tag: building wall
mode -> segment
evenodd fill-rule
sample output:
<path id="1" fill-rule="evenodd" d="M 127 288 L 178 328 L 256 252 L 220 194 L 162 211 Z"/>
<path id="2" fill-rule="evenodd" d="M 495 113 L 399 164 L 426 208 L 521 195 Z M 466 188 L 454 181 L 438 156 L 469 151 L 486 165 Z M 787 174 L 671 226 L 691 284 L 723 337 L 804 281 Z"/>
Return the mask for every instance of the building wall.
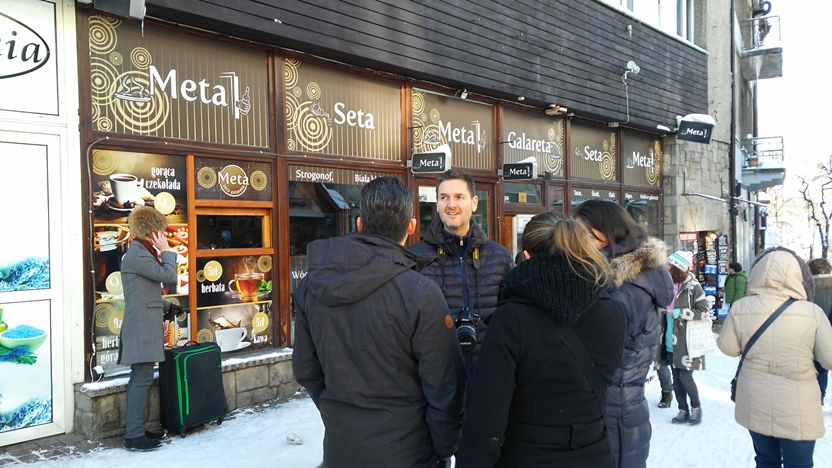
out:
<path id="1" fill-rule="evenodd" d="M 0 5 L 0 32 L 4 41 L 0 85 L 0 167 L 6 195 L 0 209 L 5 234 L 0 236 L 3 246 L 0 252 L 0 308 L 4 309 L 4 320 L 10 329 L 25 324 L 46 331 L 47 338 L 36 347 L 28 348 L 33 362 L 24 365 L 9 361 L 0 363 L 0 414 L 12 416 L 0 422 L 0 447 L 11 444 L 73 430 L 73 384 L 84 380 L 83 322 L 82 245 L 79 153 L 78 78 L 74 3 L 30 0 L 4 0 Z M 30 275 L 36 265 L 40 272 L 35 280 L 20 281 L 24 276 L 10 273 L 23 269 Z"/>
<path id="2" fill-rule="evenodd" d="M 461 0 L 408 2 L 357 0 L 282 1 L 275 7 L 252 1 L 218 3 L 198 0 L 148 0 L 147 15 L 254 41 L 302 51 L 345 63 L 387 72 L 511 101 L 524 96 L 524 104 L 540 107 L 558 103 L 576 114 L 608 121 L 627 120 L 627 98 L 622 78 L 628 60 L 633 60 L 641 67 L 641 74 L 629 77 L 629 126 L 655 132 L 656 125 L 670 125 L 677 113 L 707 112 L 707 55 L 700 49 L 671 37 L 598 1 L 503 0 L 487 2 Z"/>

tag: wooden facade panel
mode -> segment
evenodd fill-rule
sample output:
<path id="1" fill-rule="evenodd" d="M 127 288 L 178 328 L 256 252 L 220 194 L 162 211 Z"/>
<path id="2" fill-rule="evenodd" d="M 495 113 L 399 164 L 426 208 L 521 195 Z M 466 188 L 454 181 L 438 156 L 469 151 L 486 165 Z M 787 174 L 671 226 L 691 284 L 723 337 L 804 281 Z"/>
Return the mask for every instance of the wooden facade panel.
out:
<path id="1" fill-rule="evenodd" d="M 470 91 L 501 99 L 515 100 L 517 95 L 525 95 L 527 104 L 542 107 L 554 101 L 568 106 L 579 115 L 624 120 L 627 108 L 622 76 L 626 62 L 633 59 L 641 68 L 641 74 L 628 78 L 630 124 L 650 131 L 677 114 L 707 111 L 707 54 L 658 32 L 596 1 L 498 0 L 487 2 L 460 0 L 395 1 L 391 0 L 284 0 L 273 6 L 253 1 L 229 0 L 147 0 L 149 15 L 284 48 L 291 48 L 359 66 L 363 66 L 452 87 L 466 86 Z M 626 26 L 633 25 L 632 38 Z"/>

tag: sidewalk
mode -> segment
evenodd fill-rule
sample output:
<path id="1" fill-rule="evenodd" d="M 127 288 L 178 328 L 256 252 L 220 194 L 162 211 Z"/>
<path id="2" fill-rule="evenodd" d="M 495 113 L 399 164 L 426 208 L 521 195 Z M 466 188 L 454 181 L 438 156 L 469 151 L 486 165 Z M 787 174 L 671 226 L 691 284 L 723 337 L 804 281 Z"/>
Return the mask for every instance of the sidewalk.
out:
<path id="1" fill-rule="evenodd" d="M 109 449 L 121 449 L 123 445 L 123 435 L 95 441 L 90 441 L 76 434 L 63 434 L 7 446 L 0 448 L 0 467 L 9 467 L 18 465 L 61 460 L 65 462 L 68 457 L 80 457 L 93 452 L 100 452 Z M 254 406 L 241 408 L 231 412 L 224 418 L 224 424 L 237 419 L 245 419 L 253 414 L 269 411 L 284 403 L 291 401 L 308 399 L 307 393 L 299 393 L 294 395 L 270 400 Z M 183 442 L 195 435 L 219 427 L 210 423 L 188 430 L 187 435 Z M 169 434 L 165 441 L 166 444 L 179 441 L 180 437 L 175 434 Z M 123 451 L 125 454 L 134 452 Z"/>

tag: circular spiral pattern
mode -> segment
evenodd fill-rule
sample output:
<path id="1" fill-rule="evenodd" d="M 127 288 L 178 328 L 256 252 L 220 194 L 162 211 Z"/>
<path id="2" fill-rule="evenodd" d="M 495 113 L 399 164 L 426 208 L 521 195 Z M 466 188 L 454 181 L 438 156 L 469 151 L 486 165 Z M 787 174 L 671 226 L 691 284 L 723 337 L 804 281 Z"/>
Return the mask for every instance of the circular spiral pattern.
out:
<path id="1" fill-rule="evenodd" d="M 107 132 L 112 131 L 113 127 L 113 123 L 110 119 L 106 117 L 102 117 L 97 121 L 95 122 L 97 126 L 97 130 Z"/>
<path id="2" fill-rule="evenodd" d="M 428 119 L 428 116 L 425 114 L 423 113 L 419 115 L 419 119 L 417 119 L 423 123 L 421 124 L 423 124 L 427 123 Z"/>
<path id="3" fill-rule="evenodd" d="M 122 157 L 119 161 L 118 167 L 118 171 L 126 173 L 132 173 L 135 168 L 135 162 L 132 158 L 128 158 Z"/>
<path id="4" fill-rule="evenodd" d="M 603 143 L 603 150 L 605 151 L 609 151 L 610 145 L 608 141 L 606 140 L 604 140 Z"/>
<path id="5" fill-rule="evenodd" d="M 91 97 L 93 104 L 108 106 L 113 100 L 113 88 L 119 74 L 118 69 L 110 62 L 99 57 L 90 57 L 90 83 Z"/>
<path id="6" fill-rule="evenodd" d="M 97 104 L 92 104 L 91 109 L 91 113 L 92 121 L 96 121 L 100 116 L 100 106 L 96 105 Z"/>
<path id="7" fill-rule="evenodd" d="M 268 183 L 268 179 L 265 173 L 259 170 L 251 172 L 249 179 L 250 186 L 254 189 L 258 191 L 265 189 Z"/>
<path id="8" fill-rule="evenodd" d="M 659 180 L 661 172 L 662 160 L 661 144 L 658 140 L 654 141 L 653 148 L 651 148 L 654 158 L 654 168 L 646 168 L 646 178 L 649 184 L 654 185 L 658 185 Z"/>
<path id="9" fill-rule="evenodd" d="M 307 86 L 306 91 L 308 97 L 313 100 L 318 100 L 321 96 L 321 90 L 318 84 L 314 82 L 310 82 Z"/>
<path id="10" fill-rule="evenodd" d="M 122 65 L 123 61 L 123 57 L 122 56 L 119 52 L 114 51 L 109 55 L 110 62 L 114 65 L 118 66 Z"/>
<path id="11" fill-rule="evenodd" d="M 198 171 L 197 176 L 197 180 L 200 186 L 206 189 L 210 189 L 216 184 L 217 180 L 217 174 L 212 168 L 208 167 L 203 167 Z"/>
<path id="12" fill-rule="evenodd" d="M 606 180 L 612 180 L 615 174 L 615 162 L 613 156 L 608 152 L 604 152 L 602 155 L 602 160 L 600 164 L 600 171 L 602 178 Z"/>
<path id="13" fill-rule="evenodd" d="M 260 271 L 264 273 L 271 271 L 272 267 L 272 260 L 271 256 L 263 255 L 258 258 L 257 266 Z"/>
<path id="14" fill-rule="evenodd" d="M 430 121 L 435 124 L 438 123 L 441 117 L 439 112 L 436 108 L 430 110 Z"/>
<path id="15" fill-rule="evenodd" d="M 286 59 L 284 63 L 284 76 L 285 88 L 289 89 L 295 86 L 297 83 L 299 75 L 298 72 L 298 67 L 300 66 L 300 62 L 294 59 Z"/>
<path id="16" fill-rule="evenodd" d="M 547 134 L 548 140 L 554 142 L 556 136 L 555 129 L 551 127 L 549 129 L 548 127 Z"/>
<path id="17" fill-rule="evenodd" d="M 148 102 L 142 102 L 119 99 L 114 99 L 111 105 L 115 118 L 125 129 L 135 133 L 144 134 L 149 134 L 164 126 L 170 114 L 170 99 L 165 93 L 155 93 Z M 132 81 L 149 89 L 150 84 L 145 73 L 136 71 L 130 71 L 121 75 L 118 80 L 119 83 L 131 75 Z M 113 93 L 117 91 L 114 82 Z"/>
<path id="18" fill-rule="evenodd" d="M 210 342 L 213 341 L 214 337 L 213 332 L 209 329 L 202 329 L 198 331 L 197 336 L 197 342 L 200 343 Z"/>
<path id="19" fill-rule="evenodd" d="M 94 16 L 90 18 L 89 39 L 90 52 L 97 54 L 105 54 L 111 52 L 114 48 L 117 42 L 117 36 L 114 29 L 120 24 L 119 20 L 117 24 L 107 18 L 99 16 Z"/>
<path id="20" fill-rule="evenodd" d="M 170 297 L 166 298 L 167 301 L 172 303 L 178 306 L 180 305 L 178 298 L 174 297 Z"/>
<path id="21" fill-rule="evenodd" d="M 112 305 L 105 303 L 96 304 L 94 311 L 94 316 L 95 326 L 98 328 L 103 328 L 108 326 L 111 316 L 115 311 Z"/>
<path id="22" fill-rule="evenodd" d="M 287 147 L 288 149 L 293 151 L 296 150 L 296 144 L 294 139 L 288 139 L 287 142 Z"/>
<path id="23" fill-rule="evenodd" d="M 297 87 L 292 88 L 291 95 L 298 99 L 300 99 L 302 97 L 303 93 L 302 89 L 300 87 L 296 86 Z"/>
<path id="24" fill-rule="evenodd" d="M 298 109 L 296 122 L 296 135 L 297 141 L 300 147 L 308 151 L 318 152 L 325 148 L 329 143 L 332 137 L 331 129 L 326 123 L 326 119 L 321 117 L 315 116 L 311 111 L 311 103 L 307 102 L 300 105 Z"/>
<path id="25" fill-rule="evenodd" d="M 295 129 L 297 122 L 297 112 L 300 105 L 298 99 L 294 96 L 287 93 L 285 100 L 285 119 L 287 127 L 287 130 L 291 131 Z"/>
<path id="26" fill-rule="evenodd" d="M 104 176 L 113 173 L 116 169 L 118 162 L 117 156 L 115 152 L 107 150 L 99 150 L 93 152 L 92 170 L 95 174 Z"/>
<path id="27" fill-rule="evenodd" d="M 412 94 L 411 104 L 412 106 L 412 112 L 415 116 L 423 113 L 425 109 L 425 94 L 417 91 L 413 91 Z"/>
<path id="28" fill-rule="evenodd" d="M 152 57 L 150 53 L 147 49 L 140 47 L 135 47 L 131 52 L 130 56 L 131 62 L 135 68 L 145 68 L 149 67 L 152 63 Z"/>
<path id="29" fill-rule="evenodd" d="M 205 281 L 206 279 L 205 275 L 203 270 L 198 270 L 196 276 L 197 281 L 201 283 Z"/>

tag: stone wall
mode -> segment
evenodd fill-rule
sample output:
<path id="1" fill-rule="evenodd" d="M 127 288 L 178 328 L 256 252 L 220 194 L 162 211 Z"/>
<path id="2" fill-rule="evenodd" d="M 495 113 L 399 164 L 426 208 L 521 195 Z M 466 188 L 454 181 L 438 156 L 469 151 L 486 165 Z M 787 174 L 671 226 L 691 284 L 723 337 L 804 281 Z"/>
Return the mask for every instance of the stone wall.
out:
<path id="1" fill-rule="evenodd" d="M 258 404 L 271 399 L 293 394 L 301 388 L 294 379 L 290 352 L 277 351 L 272 353 L 245 358 L 229 359 L 223 361 L 223 385 L 230 411 L 239 408 Z M 104 382 L 76 384 L 75 389 L 75 432 L 91 441 L 125 434 L 126 421 L 126 393 L 127 377 Z M 159 427 L 160 409 L 158 386 L 158 378 L 154 378 L 146 411 L 146 421 L 149 428 Z"/>

